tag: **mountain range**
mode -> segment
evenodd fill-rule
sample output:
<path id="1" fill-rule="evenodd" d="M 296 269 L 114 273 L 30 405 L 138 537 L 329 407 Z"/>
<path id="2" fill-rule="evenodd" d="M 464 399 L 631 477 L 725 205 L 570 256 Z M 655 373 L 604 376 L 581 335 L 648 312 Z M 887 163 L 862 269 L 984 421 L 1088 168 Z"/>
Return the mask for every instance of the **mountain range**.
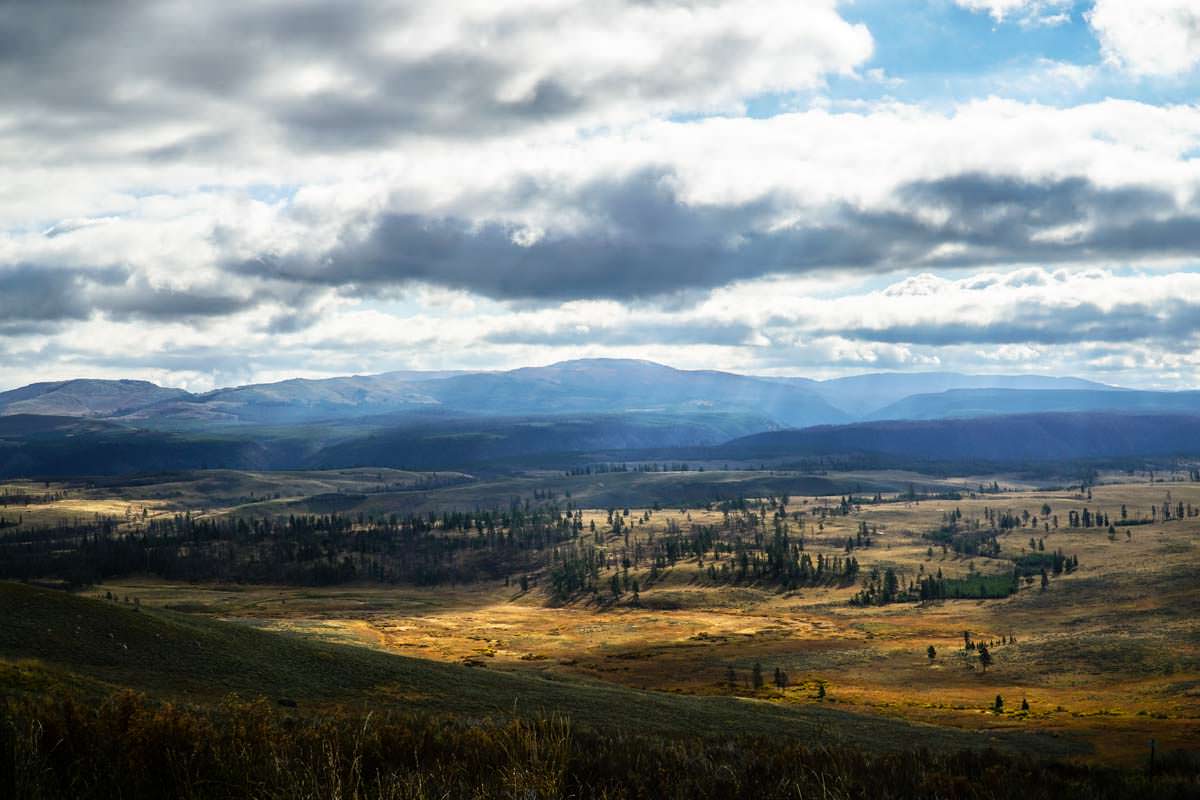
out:
<path id="1" fill-rule="evenodd" d="M 379 466 L 445 469 L 529 460 L 562 463 L 590 454 L 620 460 L 654 452 L 663 457 L 742 460 L 869 453 L 891 459 L 1016 461 L 1200 454 L 1200 392 L 1155 392 L 1124 389 L 1074 378 L 966 375 L 953 373 L 883 373 L 820 381 L 798 378 L 766 378 L 709 370 L 680 370 L 647 361 L 589 359 L 497 372 L 399 372 L 247 385 L 194 393 L 141 381 L 84 379 L 38 383 L 0 394 L 0 476 L 115 473 L 217 466 L 260 468 Z"/>
<path id="2" fill-rule="evenodd" d="M 198 394 L 141 381 L 82 379 L 34 384 L 0 394 L 0 415 L 39 414 L 117 419 L 148 426 L 193 422 L 213 424 L 285 424 L 431 412 L 459 415 L 516 416 L 572 413 L 690 413 L 717 412 L 756 415 L 786 428 L 843 423 L 864 419 L 927 418 L 1021 411 L 1110 409 L 1157 407 L 1179 410 L 1196 400 L 1182 393 L 1131 392 L 1076 378 L 970 375 L 951 373 L 881 373 L 818 381 L 801 378 L 766 378 L 709 370 L 680 370 L 646 361 L 611 359 L 588 359 L 496 372 L 394 372 L 313 380 L 301 379 L 224 388 Z"/>

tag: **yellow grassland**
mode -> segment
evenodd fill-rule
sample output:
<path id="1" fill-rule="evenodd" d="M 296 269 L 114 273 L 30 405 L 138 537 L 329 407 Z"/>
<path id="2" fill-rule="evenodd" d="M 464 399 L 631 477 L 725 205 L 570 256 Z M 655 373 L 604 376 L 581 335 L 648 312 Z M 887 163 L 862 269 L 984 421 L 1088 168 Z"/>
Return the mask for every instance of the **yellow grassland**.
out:
<path id="1" fill-rule="evenodd" d="M 770 703 L 834 703 L 851 709 L 961 728 L 1017 727 L 1082 738 L 1100 758 L 1132 761 L 1141 758 L 1151 737 L 1163 748 L 1200 748 L 1200 516 L 1126 528 L 1118 522 L 1122 503 L 1131 517 L 1146 516 L 1166 499 L 1200 507 L 1200 484 L 1127 481 L 1095 486 L 1090 500 L 1077 489 L 1045 492 L 1023 489 L 950 501 L 893 502 L 862 505 L 847 516 L 820 516 L 819 509 L 839 498 L 792 498 L 787 511 L 802 512 L 807 553 L 835 555 L 864 521 L 879 532 L 872 547 L 854 551 L 864 571 L 892 566 L 905 581 L 940 570 L 948 577 L 1008 570 L 1009 561 L 958 557 L 921 537 L 955 508 L 969 521 L 987 508 L 1036 515 L 1039 528 L 1018 528 L 999 537 L 1004 556 L 1021 554 L 1032 536 L 1079 559 L 1078 572 L 1053 578 L 1044 592 L 1036 581 L 1008 599 L 943 601 L 862 608 L 848 604 L 858 586 L 805 588 L 787 593 L 769 585 L 712 583 L 694 559 L 679 562 L 653 580 L 646 565 L 631 572 L 642 588 L 636 604 L 628 591 L 614 602 L 605 590 L 564 604 L 550 603 L 539 582 L 527 592 L 498 582 L 435 588 L 365 585 L 320 589 L 285 587 L 184 585 L 146 579 L 120 581 L 90 590 L 259 626 L 428 658 L 508 670 L 538 670 L 670 692 L 753 696 Z M 21 513 L 36 521 L 101 513 L 121 517 L 174 513 L 170 497 L 138 498 L 132 489 L 115 498 L 87 491 L 41 506 L 0 509 L 0 517 Z M 721 511 L 630 508 L 631 541 L 662 535 L 670 525 L 721 524 Z M 1118 530 L 1066 528 L 1069 510 L 1107 512 Z M 984 673 L 974 653 L 963 650 L 964 630 L 976 641 L 993 642 L 994 664 Z M 748 683 L 754 663 L 761 663 L 768 686 L 755 692 Z M 607 510 L 587 510 L 583 522 L 608 530 Z M 1043 503 L 1050 505 L 1060 524 L 1047 532 L 1041 525 Z M 789 687 L 780 690 L 770 682 L 776 667 L 788 673 Z M 624 539 L 609 534 L 605 547 L 619 548 Z M 1004 712 L 992 710 L 997 694 L 1004 698 Z M 793 537 L 800 532 L 797 520 L 788 518 Z"/>

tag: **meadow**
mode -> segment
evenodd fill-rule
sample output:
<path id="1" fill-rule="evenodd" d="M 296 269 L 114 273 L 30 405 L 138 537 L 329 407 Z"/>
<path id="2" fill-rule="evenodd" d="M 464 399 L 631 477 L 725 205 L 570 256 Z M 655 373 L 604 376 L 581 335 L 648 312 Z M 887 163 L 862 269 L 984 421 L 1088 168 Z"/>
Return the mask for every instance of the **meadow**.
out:
<path id="1" fill-rule="evenodd" d="M 1132 766 L 1145 764 L 1151 739 L 1160 753 L 1200 748 L 1200 592 L 1200 486 L 1173 474 L 1102 474 L 1092 483 L 1042 490 L 1010 475 L 933 479 L 906 473 L 819 476 L 845 490 L 835 495 L 802 495 L 812 476 L 706 470 L 703 482 L 727 486 L 719 501 L 592 507 L 580 483 L 622 483 L 664 500 L 662 485 L 700 480 L 700 473 L 524 476 L 479 487 L 466 476 L 362 470 L 311 474 L 199 474 L 165 482 L 123 486 L 5 485 L 0 492 L 56 495 L 20 508 L 22 527 L 63 516 L 114 515 L 129 529 L 187 510 L 216 518 L 251 518 L 287 509 L 358 515 L 376 503 L 384 510 L 418 503 L 428 510 L 451 507 L 467 493 L 571 511 L 572 538 L 539 551 L 535 568 L 493 579 L 418 585 L 354 580 L 329 586 L 178 582 L 135 573 L 76 591 L 109 609 L 236 626 L 350 652 L 401 655 L 414 662 L 467 666 L 469 674 L 539 680 L 539 685 L 639 693 L 615 704 L 644 730 L 654 729 L 651 698 L 678 698 L 713 716 L 688 728 L 767 732 L 802 730 L 787 714 L 881 747 L 920 743 L 984 743 L 1089 762 Z M 261 685 L 269 696 L 301 694 L 327 704 L 351 697 L 368 705 L 425 695 L 414 708 L 443 707 L 449 697 L 410 687 L 396 694 L 354 686 L 346 696 L 283 680 Z M 791 554 L 830 564 L 856 560 L 855 575 L 791 576 L 772 570 L 767 557 L 782 536 Z M 991 580 L 1007 597 L 906 600 L 926 579 L 973 587 Z M 571 709 L 572 717 L 601 726 L 614 724 L 612 712 L 547 694 L 541 710 Z M 894 575 L 896 597 L 856 604 L 867 582 Z M 588 573 L 564 592 L 556 589 L 571 565 L 588 561 Z M 707 530 L 702 555 L 666 544 L 683 541 Z M 256 684 L 216 682 L 214 688 L 252 695 Z M 15 660 L 30 639 L 16 635 L 2 654 Z M 466 704 L 475 713 L 496 713 L 503 703 Z M 114 687 L 132 682 L 119 671 L 100 677 Z M 169 695 L 174 679 L 141 687 Z M 1069 566 L 1055 572 L 1050 555 L 1061 552 Z M 54 665 L 62 654 L 26 653 Z M 205 679 L 181 684 L 200 694 Z M 510 696 L 491 686 L 481 696 Z"/>

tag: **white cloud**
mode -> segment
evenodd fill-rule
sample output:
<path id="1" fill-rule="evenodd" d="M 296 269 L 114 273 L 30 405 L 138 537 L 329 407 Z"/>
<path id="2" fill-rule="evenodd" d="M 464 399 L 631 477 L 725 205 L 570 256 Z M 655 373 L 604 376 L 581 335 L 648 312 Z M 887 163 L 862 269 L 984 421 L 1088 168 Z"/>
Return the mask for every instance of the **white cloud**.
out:
<path id="1" fill-rule="evenodd" d="M 1192 70 L 1200 61 L 1200 4 L 1193 0 L 1096 0 L 1095 6 L 1087 15 L 1087 19 L 1099 39 L 1106 61 L 1136 75 L 1157 76 L 1177 75 Z"/>
<path id="2" fill-rule="evenodd" d="M 1023 26 L 1055 26 L 1067 23 L 1071 17 L 1063 9 L 1069 9 L 1072 0 L 954 0 L 957 5 L 975 12 L 986 12 L 998 23 L 1014 19 Z"/>
<path id="3" fill-rule="evenodd" d="M 1200 371 L 1200 272 L 1126 273 L 1095 268 L 1077 270 L 1032 268 L 981 272 L 954 278 L 920 274 L 879 288 L 843 281 L 825 285 L 814 279 L 762 279 L 717 289 L 692 306 L 673 309 L 600 301 L 581 301 L 530 309 L 478 299 L 468 305 L 415 288 L 391 302 L 337 298 L 312 311 L 312 325 L 291 333 L 271 334 L 261 327 L 266 316 L 282 308 L 250 310 L 207 328 L 167 321 L 149 327 L 132 322 L 93 319 L 52 335 L 10 340 L 0 382 L 23 383 L 29 364 L 49 361 L 48 378 L 73 375 L 136 376 L 193 389 L 301 374 L 311 377 L 401 368 L 506 368 L 592 355 L 649 358 L 689 368 L 720 368 L 745 372 L 823 376 L 886 369 L 994 370 L 1083 375 L 1131 385 L 1194 386 Z"/>
<path id="4" fill-rule="evenodd" d="M 514 5 L 490 2 L 302 4 L 273 1 L 236 5 L 167 3 L 128 18 L 84 13 L 56 49 L 1 55 L 0 154 L 0 280 L 39 275 L 63 302 L 28 303 L 46 319 L 0 318 L 0 384 L 80 374 L 133 375 L 193 387 L 277 377 L 420 368 L 514 366 L 585 355 L 637 355 L 687 366 L 809 373 L 938 365 L 969 370 L 979 351 L 1016 366 L 1070 372 L 1132 363 L 1169 371 L 1180 384 L 1196 378 L 1195 329 L 1180 298 L 1200 295 L 1189 250 L 1169 241 L 1194 224 L 1200 190 L 1200 108 L 1118 100 L 1062 107 L 988 96 L 947 109 L 889 101 L 804 106 L 761 120 L 735 114 L 755 95 L 819 87 L 833 73 L 894 86 L 900 79 L 870 63 L 872 34 L 840 17 L 835 0 L 650 2 L 526 0 Z M 1132 70 L 1193 64 L 1194 39 L 1154 28 L 1192 5 L 1155 3 L 1159 18 L 1101 0 L 1090 18 L 1111 57 Z M 537 294 L 538 282 L 571 281 L 573 264 L 627 234 L 633 256 L 651 249 L 622 290 L 611 271 L 581 276 L 574 294 Z M 453 280 L 426 265 L 483 230 L 529 256 L 500 276 L 486 249 Z M 387 217 L 408 219 L 419 236 L 384 241 L 378 251 L 391 258 L 376 274 L 333 259 L 342 247 L 371 238 Z M 1023 0 L 959 0 L 999 21 L 1053 23 L 1066 4 Z M 1042 61 L 1034 77 L 1048 87 L 1091 87 L 1098 67 Z M 517 281 L 543 247 L 574 238 L 533 280 Z M 979 327 L 1008 322 L 1013 340 L 985 346 Z M 253 268 L 289 258 L 310 260 L 306 275 Z M 1139 37 L 1154 35 L 1164 52 L 1139 55 Z M 820 246 L 833 252 L 824 262 L 803 263 Z M 811 232 L 775 249 L 772 236 Z M 748 251 L 765 263 L 720 258 Z M 1070 312 L 1075 326 L 1044 320 Z M 679 253 L 670 271 L 657 255 Z"/>
<path id="5" fill-rule="evenodd" d="M 0 54 L 0 148 L 7 142 L 32 161 L 80 163 L 80 159 L 178 161 L 220 166 L 234 150 L 253 160 L 265 148 L 298 151 L 376 150 L 429 135 L 462 142 L 549 128 L 563 130 L 625 123 L 655 115 L 739 110 L 746 99 L 766 93 L 791 92 L 821 86 L 829 75 L 851 75 L 870 58 L 875 44 L 865 26 L 842 19 L 835 0 L 548 0 L 425 2 L 414 0 L 351 0 L 333 5 L 270 0 L 233 4 L 196 4 L 162 0 L 125 12 L 97 7 L 84 15 L 66 0 L 47 0 L 6 17 L 10 41 L 55 41 L 55 47 Z"/>

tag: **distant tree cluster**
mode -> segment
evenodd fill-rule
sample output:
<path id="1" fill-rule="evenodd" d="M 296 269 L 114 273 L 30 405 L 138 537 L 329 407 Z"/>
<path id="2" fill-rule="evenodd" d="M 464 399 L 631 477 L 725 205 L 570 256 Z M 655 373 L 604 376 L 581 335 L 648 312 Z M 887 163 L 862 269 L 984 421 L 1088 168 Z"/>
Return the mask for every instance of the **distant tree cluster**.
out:
<path id="1" fill-rule="evenodd" d="M 121 527 L 116 518 L 100 517 L 35 528 L 24 527 L 0 535 L 0 579 L 59 578 L 79 586 L 137 573 L 153 574 L 166 579 L 307 585 L 329 585 L 358 580 L 429 585 L 503 578 L 541 568 L 547 552 L 576 540 L 583 531 L 582 516 L 572 512 L 514 506 L 510 509 L 436 515 L 380 516 L 360 514 L 292 515 L 283 518 L 199 517 L 187 513 L 151 519 L 134 527 Z"/>
<path id="2" fill-rule="evenodd" d="M 584 466 L 572 468 L 566 471 L 565 476 L 581 476 L 616 473 L 630 473 L 688 472 L 693 470 L 704 473 L 704 466 L 694 468 L 686 462 L 670 463 L 658 463 L 639 463 L 631 465 L 627 463 L 611 463 L 591 464 Z"/>
<path id="3" fill-rule="evenodd" d="M 17 506 L 26 507 L 30 505 L 44 505 L 64 500 L 68 495 L 65 490 L 50 490 L 40 493 L 31 492 L 23 490 L 16 490 L 6 487 L 0 490 L 0 507 L 10 507 Z"/>

